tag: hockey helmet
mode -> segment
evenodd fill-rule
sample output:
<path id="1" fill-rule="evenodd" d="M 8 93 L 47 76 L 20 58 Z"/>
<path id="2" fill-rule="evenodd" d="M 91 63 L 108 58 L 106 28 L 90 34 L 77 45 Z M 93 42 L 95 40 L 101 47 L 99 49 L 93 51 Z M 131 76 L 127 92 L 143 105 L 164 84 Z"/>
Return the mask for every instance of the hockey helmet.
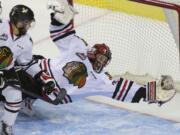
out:
<path id="1" fill-rule="evenodd" d="M 11 9 L 11 10 L 9 14 L 10 22 L 15 25 L 20 32 L 20 34 L 25 34 L 28 28 L 32 26 L 33 23 L 34 25 L 35 20 L 33 11 L 28 7 L 24 5 L 17 5 L 15 6 Z M 19 22 L 20 24 L 20 26 L 16 26 L 18 25 Z"/>
<path id="2" fill-rule="evenodd" d="M 100 73 L 106 65 L 108 65 L 111 59 L 112 54 L 109 48 L 106 44 L 102 43 L 103 44 L 95 44 L 89 51 L 88 49 L 87 55 L 93 67 L 93 70 L 98 73 Z"/>

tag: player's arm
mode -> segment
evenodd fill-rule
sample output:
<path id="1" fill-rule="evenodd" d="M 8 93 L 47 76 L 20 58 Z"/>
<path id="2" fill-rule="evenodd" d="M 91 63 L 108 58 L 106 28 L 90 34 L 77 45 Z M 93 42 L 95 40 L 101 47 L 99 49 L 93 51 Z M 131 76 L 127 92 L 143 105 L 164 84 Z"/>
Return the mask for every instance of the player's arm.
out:
<path id="1" fill-rule="evenodd" d="M 45 93 L 48 95 L 54 90 L 55 86 L 55 82 L 54 78 L 51 77 L 46 70 L 41 70 L 41 69 L 37 60 L 34 59 L 27 65 L 22 66 L 26 68 L 22 69 L 29 74 L 30 75 L 31 75 L 34 80 L 34 82 L 35 82 L 39 85 L 40 85 L 42 89 L 44 92 Z"/>
<path id="2" fill-rule="evenodd" d="M 157 104 L 161 105 L 169 101 L 175 96 L 176 92 L 176 87 L 174 83 L 174 81 L 171 76 L 167 75 L 162 75 L 160 79 L 160 80 L 156 81 L 158 80 L 152 81 L 147 83 L 146 88 L 146 101 L 148 101 L 150 103 L 159 103 Z"/>
<path id="3" fill-rule="evenodd" d="M 174 83 L 172 77 L 165 75 L 164 77 L 163 75 L 159 81 L 155 80 L 153 80 L 149 82 L 145 85 L 140 85 L 135 82 L 134 81 L 123 78 L 113 81 L 113 85 L 115 85 L 115 90 L 114 90 L 112 98 L 118 100 L 125 102 L 130 102 L 135 103 L 133 102 L 138 102 L 142 99 L 147 102 L 150 103 L 157 103 L 161 105 L 169 101 L 175 96 L 176 92 L 174 85 Z"/>
<path id="4" fill-rule="evenodd" d="M 0 88 L 2 89 L 8 85 L 20 87 L 20 81 L 18 76 L 17 73 L 18 70 L 22 70 L 27 68 L 28 66 L 33 64 L 32 55 L 32 51 L 31 53 L 32 47 L 32 42 L 28 36 L 26 36 L 25 38 L 24 36 L 24 41 L 26 41 L 26 43 L 21 43 L 20 42 L 19 47 L 22 49 L 18 51 L 21 51 L 19 56 L 15 56 L 17 57 L 14 67 L 10 68 L 12 69 L 6 70 L 1 70 L 0 77 L 1 78 L 0 81 L 1 81 L 0 84 L 1 85 Z M 34 75 L 38 73 L 39 71 L 40 73 L 40 68 L 38 66 L 34 66 L 30 71 L 29 69 L 29 74 L 31 74 L 31 76 L 36 76 Z M 18 67 L 15 66 L 18 65 Z"/>
<path id="5" fill-rule="evenodd" d="M 20 44 L 20 45 L 22 49 L 22 50 L 21 54 L 17 57 L 16 62 L 16 67 L 18 67 L 24 70 L 33 77 L 41 71 L 40 66 L 39 68 L 38 63 L 37 65 L 35 60 L 34 62 L 32 51 L 33 42 L 31 38 L 29 36 L 25 36 L 27 37 L 23 40 L 27 41 L 23 44 Z"/>
<path id="6" fill-rule="evenodd" d="M 55 82 L 53 78 L 48 75 L 46 71 L 42 71 L 38 62 L 38 60 L 34 59 L 32 56 L 32 51 L 29 50 L 32 50 L 32 42 L 33 41 L 29 40 L 29 43 L 27 39 L 26 45 L 26 49 L 24 46 L 24 49 L 22 53 L 17 59 L 16 64 L 16 68 L 20 68 L 20 69 L 25 71 L 30 75 L 36 80 L 40 83 L 41 83 L 43 87 L 46 92 L 46 93 L 50 93 L 54 88 L 55 86 Z"/>
<path id="7" fill-rule="evenodd" d="M 112 98 L 116 100 L 123 101 L 121 102 L 125 102 L 136 103 L 141 101 L 139 100 L 145 99 L 146 95 L 146 88 L 143 86 L 139 85 L 135 82 L 131 80 L 129 80 L 125 78 L 120 77 L 119 79 L 116 79 L 112 81 L 112 85 L 114 86 Z"/>
<path id="8" fill-rule="evenodd" d="M 76 13 L 77 15 L 77 12 L 72 5 L 68 3 L 68 0 L 49 0 L 48 3 L 48 8 L 50 11 L 51 22 L 50 27 L 50 36 L 52 40 L 55 44 L 59 50 L 61 54 L 66 53 L 69 51 L 75 50 L 78 48 L 83 48 L 82 50 L 87 47 L 87 43 L 83 39 L 79 37 L 75 34 L 76 32 L 74 28 L 74 25 L 73 20 Z"/>
<path id="9" fill-rule="evenodd" d="M 49 0 L 47 6 L 50 12 L 51 17 L 50 34 L 51 37 L 54 42 L 61 41 L 61 39 L 65 39 L 64 38 L 69 36 L 75 34 L 74 26 L 73 24 L 73 20 L 74 16 L 77 12 L 74 8 L 74 7 L 69 4 L 67 0 Z"/>
<path id="10" fill-rule="evenodd" d="M 49 70 L 48 60 L 42 56 L 40 55 L 33 55 L 33 63 L 29 65 L 23 70 L 18 71 L 17 73 L 21 83 L 21 89 L 23 89 L 22 91 L 27 95 L 31 97 L 38 98 L 55 105 L 59 104 L 64 98 L 65 95 L 66 97 L 66 91 L 64 88 L 60 88 L 57 84 L 54 77 L 52 75 Z M 27 72 L 29 68 L 32 68 L 37 65 L 42 70 L 33 77 L 29 74 Z"/>

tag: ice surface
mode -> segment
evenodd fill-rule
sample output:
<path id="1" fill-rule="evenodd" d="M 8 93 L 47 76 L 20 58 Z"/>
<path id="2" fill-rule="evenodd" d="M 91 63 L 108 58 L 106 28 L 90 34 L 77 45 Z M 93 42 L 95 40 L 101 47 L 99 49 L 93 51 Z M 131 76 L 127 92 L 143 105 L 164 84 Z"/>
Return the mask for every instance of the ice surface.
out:
<path id="1" fill-rule="evenodd" d="M 20 114 L 16 122 L 14 129 L 17 135 L 25 135 L 23 134 L 30 135 L 118 135 L 122 134 L 133 135 L 139 135 L 143 134 L 148 135 L 179 135 L 180 129 L 180 124 L 170 121 L 137 113 L 130 112 L 126 110 L 116 108 L 102 104 L 98 104 L 90 101 L 84 100 L 80 100 L 76 102 L 70 104 L 54 106 L 39 100 L 35 102 L 34 107 L 35 114 L 30 117 Z"/>
<path id="2" fill-rule="evenodd" d="M 128 111 L 101 104 L 96 103 L 83 99 L 76 102 L 70 104 L 55 106 L 51 105 L 39 100 L 35 102 L 34 109 L 35 113 L 32 117 L 28 117 L 22 114 L 19 115 L 14 128 L 16 135 L 180 135 L 180 123 L 178 123 L 158 118 Z M 58 52 L 56 48 L 48 38 L 49 34 L 48 29 L 48 25 L 50 20 L 46 8 L 46 0 L 7 0 L 2 0 L 3 12 L 2 18 L 3 17 L 7 18 L 10 9 L 15 5 L 21 3 L 28 5 L 33 9 L 36 14 L 36 25 L 35 29 L 31 30 L 30 33 L 35 43 L 34 49 L 34 53 L 41 54 L 48 57 L 54 57 L 58 55 Z M 180 113 L 179 112 L 180 99 L 176 98 L 167 104 L 163 107 L 164 113 L 168 113 L 171 112 L 175 116 L 179 117 Z M 0 108 L 0 116 L 2 116 L 2 105 Z"/>

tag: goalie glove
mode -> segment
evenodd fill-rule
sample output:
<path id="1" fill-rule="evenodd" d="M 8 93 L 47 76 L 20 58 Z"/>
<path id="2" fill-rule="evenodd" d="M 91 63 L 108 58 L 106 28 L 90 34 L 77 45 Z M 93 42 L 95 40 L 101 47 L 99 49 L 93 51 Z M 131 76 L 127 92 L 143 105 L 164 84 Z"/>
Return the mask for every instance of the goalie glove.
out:
<path id="1" fill-rule="evenodd" d="M 160 81 L 160 85 L 163 90 L 169 90 L 174 89 L 174 82 L 171 76 L 167 75 L 162 75 Z"/>
<path id="2" fill-rule="evenodd" d="M 171 76 L 166 75 L 162 75 L 160 80 L 157 83 L 156 81 L 148 82 L 148 84 L 146 86 L 146 101 L 148 101 L 150 103 L 159 103 L 157 104 L 161 105 L 169 101 L 175 96 L 176 92 L 175 88 L 174 87 L 174 82 Z"/>
<path id="3" fill-rule="evenodd" d="M 78 13 L 76 9 L 69 4 L 67 0 L 49 0 L 47 4 L 47 8 L 51 10 L 52 13 L 53 11 L 54 15 L 54 19 L 60 23 L 67 25 L 74 17 L 74 15 Z"/>

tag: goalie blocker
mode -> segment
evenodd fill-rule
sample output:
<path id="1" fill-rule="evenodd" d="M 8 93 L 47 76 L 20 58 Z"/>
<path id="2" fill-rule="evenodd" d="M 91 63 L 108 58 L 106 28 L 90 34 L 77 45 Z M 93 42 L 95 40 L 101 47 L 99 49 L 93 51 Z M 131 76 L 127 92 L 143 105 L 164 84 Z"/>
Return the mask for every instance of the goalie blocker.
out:
<path id="1" fill-rule="evenodd" d="M 116 87 L 112 97 L 113 99 L 125 102 L 137 103 L 141 101 L 143 98 L 143 101 L 145 101 L 149 103 L 157 103 L 160 105 L 161 105 L 169 101 L 175 96 L 176 92 L 174 85 L 173 79 L 169 76 L 161 76 L 161 79 L 158 81 L 152 81 L 147 83 L 147 85 L 143 86 L 137 84 L 133 81 L 122 78 L 121 78 L 117 81 L 112 82 L 116 85 Z"/>

